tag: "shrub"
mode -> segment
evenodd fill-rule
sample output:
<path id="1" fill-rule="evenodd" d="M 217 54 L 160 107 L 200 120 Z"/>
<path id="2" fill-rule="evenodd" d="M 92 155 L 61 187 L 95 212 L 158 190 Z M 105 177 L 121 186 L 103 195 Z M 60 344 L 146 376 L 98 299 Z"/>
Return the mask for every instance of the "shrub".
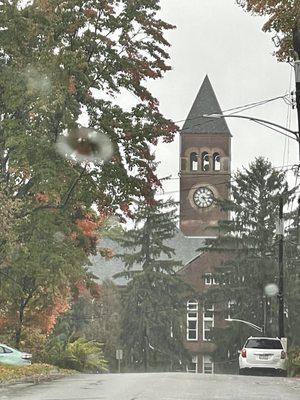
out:
<path id="1" fill-rule="evenodd" d="M 102 345 L 95 341 L 89 341 L 83 338 L 80 338 L 75 341 L 67 345 L 66 352 L 67 358 L 69 363 L 69 367 L 77 370 L 83 372 L 102 372 L 107 371 L 107 363 L 103 356 L 102 349 Z"/>
<path id="2" fill-rule="evenodd" d="M 288 354 L 288 370 L 289 376 L 295 376 L 300 375 L 300 347 L 295 347 L 291 349 Z"/>
<path id="3" fill-rule="evenodd" d="M 52 345 L 49 349 L 49 362 L 60 367 L 74 369 L 80 372 L 107 372 L 107 362 L 103 355 L 102 348 L 102 344 L 95 341 L 89 341 L 83 338 L 80 338 L 72 342 L 70 341 L 66 342 L 61 340 L 52 341 Z"/>

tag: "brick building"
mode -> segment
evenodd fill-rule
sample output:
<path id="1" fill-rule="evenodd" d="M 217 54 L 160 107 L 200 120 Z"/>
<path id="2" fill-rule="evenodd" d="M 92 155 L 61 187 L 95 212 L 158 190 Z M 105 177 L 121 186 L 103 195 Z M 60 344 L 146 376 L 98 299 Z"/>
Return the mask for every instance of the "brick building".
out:
<path id="1" fill-rule="evenodd" d="M 206 76 L 181 131 L 180 146 L 180 228 L 185 236 L 192 238 L 214 237 L 218 235 L 217 226 L 219 220 L 225 220 L 229 218 L 229 214 L 219 209 L 216 200 L 220 198 L 225 199 L 229 198 L 230 169 L 231 153 L 231 134 L 225 120 L 221 118 L 208 118 L 204 115 L 222 114 L 220 106 L 208 77 Z M 218 283 L 214 277 L 215 269 L 225 261 L 225 254 L 208 252 L 196 256 L 181 269 L 180 273 L 184 278 L 195 290 L 195 296 L 187 300 L 186 321 L 186 336 L 184 340 L 185 346 L 190 352 L 192 356 L 192 364 L 187 366 L 187 370 L 192 372 L 215 373 L 217 369 L 212 360 L 211 354 L 216 348 L 214 343 L 209 340 L 209 331 L 216 326 L 222 327 L 225 323 L 224 316 L 227 305 L 208 304 L 205 300 L 205 292 Z"/>
<path id="2" fill-rule="evenodd" d="M 218 221 L 228 219 L 228 213 L 221 211 L 214 200 L 219 198 L 226 199 L 229 195 L 231 148 L 231 134 L 225 120 L 221 118 L 208 118 L 203 116 L 214 114 L 222 114 L 222 112 L 208 77 L 206 76 L 180 133 L 180 228 L 184 235 L 190 237 L 216 237 L 216 228 Z"/>
<path id="3" fill-rule="evenodd" d="M 215 344 L 209 339 L 210 330 L 214 327 L 224 327 L 226 323 L 223 316 L 228 312 L 228 317 L 230 310 L 230 304 L 207 303 L 205 294 L 212 288 L 219 284 L 215 276 L 216 268 L 220 266 L 228 260 L 228 254 L 217 252 L 205 252 L 195 257 L 182 268 L 179 273 L 183 276 L 185 281 L 191 285 L 195 292 L 187 301 L 186 306 L 186 334 L 184 340 L 184 345 L 189 351 L 192 357 L 192 362 L 186 369 L 191 372 L 208 373 L 220 372 L 220 368 L 216 368 L 210 355 L 216 348 Z"/>

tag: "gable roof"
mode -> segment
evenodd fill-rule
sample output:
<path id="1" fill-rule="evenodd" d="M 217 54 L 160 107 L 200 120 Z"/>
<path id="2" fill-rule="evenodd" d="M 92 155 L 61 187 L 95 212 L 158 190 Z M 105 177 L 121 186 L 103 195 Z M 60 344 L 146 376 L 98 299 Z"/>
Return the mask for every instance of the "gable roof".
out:
<path id="1" fill-rule="evenodd" d="M 180 133 L 223 133 L 227 134 L 231 136 L 230 131 L 224 118 L 210 118 L 202 117 L 202 115 L 209 114 L 222 114 L 220 106 L 209 79 L 207 75 L 206 75 L 190 111 Z"/>
<path id="2" fill-rule="evenodd" d="M 124 271 L 124 264 L 122 260 L 114 257 L 108 260 L 107 260 L 99 253 L 95 256 L 91 256 L 90 259 L 91 264 L 88 267 L 90 271 L 102 281 L 106 279 L 112 279 L 117 285 L 125 285 L 129 282 L 124 278 L 114 278 L 114 274 Z M 199 253 L 198 249 L 204 245 L 204 241 L 198 238 L 186 238 L 178 228 L 175 236 L 164 243 L 168 246 L 175 249 L 174 260 L 182 261 L 183 265 L 190 261 L 191 257 L 195 256 L 196 257 Z M 101 240 L 99 246 L 103 248 L 107 247 L 112 249 L 114 254 L 119 254 L 124 252 L 119 243 L 107 238 Z M 141 265 L 135 265 L 133 269 L 136 270 L 141 269 Z M 162 259 L 166 259 L 168 257 L 162 257 Z"/>

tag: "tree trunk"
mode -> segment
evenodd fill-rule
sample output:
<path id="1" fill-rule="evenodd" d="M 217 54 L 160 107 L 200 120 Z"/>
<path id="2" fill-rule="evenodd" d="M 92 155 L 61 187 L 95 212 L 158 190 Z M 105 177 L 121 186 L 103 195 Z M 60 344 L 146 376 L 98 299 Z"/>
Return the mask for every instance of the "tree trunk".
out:
<path id="1" fill-rule="evenodd" d="M 148 340 L 147 333 L 147 329 L 145 326 L 144 331 L 144 353 L 143 357 L 144 367 L 144 371 L 147 372 L 148 368 Z"/>
<path id="2" fill-rule="evenodd" d="M 24 311 L 26 306 L 24 303 L 24 301 L 22 301 L 19 308 L 19 319 L 18 324 L 15 331 L 15 345 L 16 349 L 19 349 L 20 347 L 21 336 L 23 327 L 24 315 Z"/>
<path id="3" fill-rule="evenodd" d="M 15 346 L 18 350 L 20 346 L 20 345 L 22 330 L 23 330 L 24 316 L 25 309 L 27 306 L 29 302 L 32 297 L 33 293 L 33 290 L 24 301 L 23 299 L 20 303 L 19 310 L 19 317 L 18 326 L 16 327 L 15 334 Z"/>

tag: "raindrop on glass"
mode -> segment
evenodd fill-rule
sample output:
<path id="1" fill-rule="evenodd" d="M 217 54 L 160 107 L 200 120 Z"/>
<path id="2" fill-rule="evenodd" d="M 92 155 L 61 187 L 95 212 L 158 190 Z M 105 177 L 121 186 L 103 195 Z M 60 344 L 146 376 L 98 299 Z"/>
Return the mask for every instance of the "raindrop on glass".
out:
<path id="1" fill-rule="evenodd" d="M 64 233 L 60 232 L 55 232 L 53 236 L 54 241 L 58 243 L 60 243 L 64 241 L 66 237 L 65 237 Z"/>
<path id="2" fill-rule="evenodd" d="M 51 89 L 51 82 L 49 78 L 45 73 L 41 73 L 35 69 L 33 68 L 28 68 L 26 72 L 24 73 L 26 82 L 27 90 L 29 94 L 44 95 L 46 95 L 50 93 Z"/>
<path id="3" fill-rule="evenodd" d="M 16 249 L 12 249 L 10 253 L 10 257 L 12 261 L 12 262 L 16 262 L 19 258 L 20 257 L 20 253 L 18 249 L 14 248 Z"/>
<path id="4" fill-rule="evenodd" d="M 264 291 L 266 296 L 271 297 L 276 296 L 279 292 L 278 286 L 274 283 L 270 283 L 272 284 L 267 284 L 264 289 Z"/>
<path id="5" fill-rule="evenodd" d="M 60 137 L 57 143 L 57 151 L 66 158 L 79 162 L 89 162 L 106 161 L 110 160 L 113 154 L 113 146 L 108 136 L 91 128 L 79 127 L 70 132 L 65 136 Z"/>

